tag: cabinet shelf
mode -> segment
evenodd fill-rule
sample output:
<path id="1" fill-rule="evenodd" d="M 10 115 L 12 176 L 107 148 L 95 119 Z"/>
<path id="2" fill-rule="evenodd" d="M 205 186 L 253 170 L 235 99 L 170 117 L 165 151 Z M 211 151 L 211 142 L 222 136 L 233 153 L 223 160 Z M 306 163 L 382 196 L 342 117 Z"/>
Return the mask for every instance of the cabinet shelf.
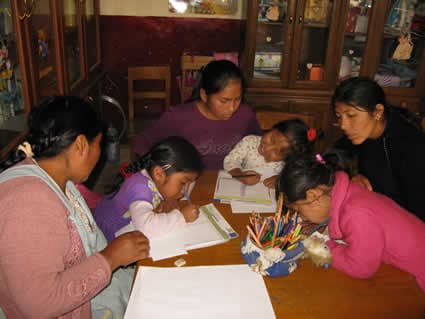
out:
<path id="1" fill-rule="evenodd" d="M 100 93 L 100 79 L 98 79 L 99 69 L 92 66 L 101 64 L 99 52 L 100 45 L 99 40 L 99 0 L 87 1 L 85 5 L 94 6 L 89 12 L 94 14 L 90 16 L 90 25 L 85 17 L 85 6 L 75 7 L 76 27 L 67 26 L 68 19 L 64 11 L 63 0 L 38 0 L 31 15 L 19 18 L 20 13 L 18 9 L 20 1 L 3 1 L 14 4 L 10 7 L 12 24 L 7 26 L 7 34 L 1 34 L 0 39 L 8 50 L 8 58 L 5 62 L 11 64 L 14 76 L 0 83 L 5 99 L 9 99 L 7 103 L 14 109 L 7 113 L 0 113 L 0 158 L 19 143 L 24 135 L 24 125 L 17 125 L 21 122 L 26 124 L 26 118 L 32 107 L 38 105 L 42 99 L 48 96 L 66 94 L 84 96 L 89 94 L 96 98 Z M 75 52 L 78 59 L 78 68 L 84 76 L 75 88 L 71 86 L 68 80 L 68 74 L 74 70 L 67 64 L 68 53 L 66 49 L 75 37 L 79 51 Z M 89 52 L 95 52 L 94 57 L 89 61 Z"/>
<path id="2" fill-rule="evenodd" d="M 327 23 L 311 22 L 309 22 L 305 21 L 303 25 L 305 26 L 303 27 L 312 28 L 329 28 L 329 24 Z"/>
<path id="3" fill-rule="evenodd" d="M 282 26 L 284 25 L 283 21 L 268 21 L 258 20 L 258 24 L 262 25 L 273 26 Z"/>

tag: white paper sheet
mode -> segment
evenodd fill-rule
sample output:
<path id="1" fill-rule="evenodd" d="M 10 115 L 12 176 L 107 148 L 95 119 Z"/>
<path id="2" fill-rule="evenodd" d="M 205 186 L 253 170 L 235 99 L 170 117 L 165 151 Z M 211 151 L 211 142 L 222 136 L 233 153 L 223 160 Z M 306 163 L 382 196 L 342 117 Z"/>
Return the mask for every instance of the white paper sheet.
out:
<path id="1" fill-rule="evenodd" d="M 149 239 L 150 249 L 150 257 L 155 261 L 185 254 L 187 254 L 187 250 L 205 247 L 222 243 L 239 236 L 215 207 L 212 203 L 200 207 L 200 214 L 198 219 L 192 223 L 187 223 L 183 229 L 173 232 L 166 233 L 161 236 Z M 132 231 L 136 230 L 132 222 L 128 224 L 115 233 L 116 236 Z"/>
<path id="2" fill-rule="evenodd" d="M 208 204 L 200 207 L 200 214 L 198 218 L 195 222 L 186 224 L 185 231 L 185 247 L 187 250 L 205 247 L 225 242 L 232 238 L 238 237 L 238 235 L 215 207 L 213 204 Z M 211 220 L 208 217 L 210 216 Z"/>
<path id="3" fill-rule="evenodd" d="M 184 254 L 188 254 L 185 248 L 184 237 L 184 230 L 165 234 L 162 236 L 149 239 L 150 250 L 149 253 L 151 258 L 155 261 L 172 257 Z M 129 224 L 125 226 L 115 233 L 116 236 L 129 232 L 136 230 L 136 229 L 131 221 Z"/>
<path id="4" fill-rule="evenodd" d="M 262 276 L 254 272 L 246 265 L 230 265 L 226 266 L 211 266 L 172 268 L 140 267 L 132 291 L 124 319 L 167 319 L 171 318 L 176 319 L 201 318 L 206 319 L 234 319 L 238 318 L 249 319 L 276 319 Z"/>
<path id="5" fill-rule="evenodd" d="M 249 202 L 241 201 L 233 201 L 233 199 L 230 203 L 232 211 L 232 213 L 236 214 L 243 213 L 250 213 L 254 212 L 259 213 L 272 213 L 276 212 L 277 206 L 276 208 L 276 203 L 274 200 L 272 205 L 266 205 Z"/>

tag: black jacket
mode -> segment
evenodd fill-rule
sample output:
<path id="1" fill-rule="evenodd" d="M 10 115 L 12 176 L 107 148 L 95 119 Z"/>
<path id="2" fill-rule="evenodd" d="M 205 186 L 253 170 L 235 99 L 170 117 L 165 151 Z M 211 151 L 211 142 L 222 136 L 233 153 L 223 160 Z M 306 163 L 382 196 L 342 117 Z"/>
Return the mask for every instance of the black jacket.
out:
<path id="1" fill-rule="evenodd" d="M 353 158 L 357 158 L 358 172 L 368 178 L 372 185 L 374 191 L 384 194 L 396 201 L 402 206 L 425 221 L 425 134 L 418 128 L 410 122 L 396 108 L 391 108 L 387 117 L 387 124 L 383 135 L 377 139 L 368 139 L 360 145 L 354 145 L 345 137 L 338 141 L 335 147 L 342 149 Z"/>

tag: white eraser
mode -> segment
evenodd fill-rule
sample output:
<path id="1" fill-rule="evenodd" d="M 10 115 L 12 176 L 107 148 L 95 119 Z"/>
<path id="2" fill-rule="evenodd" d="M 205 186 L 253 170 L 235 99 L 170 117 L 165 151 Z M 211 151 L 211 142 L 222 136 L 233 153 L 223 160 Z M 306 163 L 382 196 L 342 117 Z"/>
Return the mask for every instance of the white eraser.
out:
<path id="1" fill-rule="evenodd" d="M 186 262 L 183 258 L 179 258 L 181 259 L 178 259 L 174 262 L 175 266 L 180 267 L 184 266 L 186 263 Z"/>

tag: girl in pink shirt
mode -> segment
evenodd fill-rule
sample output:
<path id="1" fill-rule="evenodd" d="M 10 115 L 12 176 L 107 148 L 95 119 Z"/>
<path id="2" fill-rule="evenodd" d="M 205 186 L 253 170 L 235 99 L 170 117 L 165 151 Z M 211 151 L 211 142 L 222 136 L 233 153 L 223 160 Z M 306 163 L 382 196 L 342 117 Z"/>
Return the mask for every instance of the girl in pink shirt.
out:
<path id="1" fill-rule="evenodd" d="M 332 253 L 332 266 L 355 278 L 367 278 L 372 277 L 382 263 L 390 264 L 415 276 L 420 287 L 425 290 L 425 223 L 415 216 L 384 195 L 372 192 L 350 180 L 347 174 L 336 169 L 342 168 L 340 157 L 338 153 L 325 155 L 299 154 L 290 158 L 280 176 L 277 189 L 285 195 L 285 202 L 287 206 L 299 212 L 303 219 L 319 224 L 329 218 L 329 232 L 330 240 L 325 243 Z"/>

